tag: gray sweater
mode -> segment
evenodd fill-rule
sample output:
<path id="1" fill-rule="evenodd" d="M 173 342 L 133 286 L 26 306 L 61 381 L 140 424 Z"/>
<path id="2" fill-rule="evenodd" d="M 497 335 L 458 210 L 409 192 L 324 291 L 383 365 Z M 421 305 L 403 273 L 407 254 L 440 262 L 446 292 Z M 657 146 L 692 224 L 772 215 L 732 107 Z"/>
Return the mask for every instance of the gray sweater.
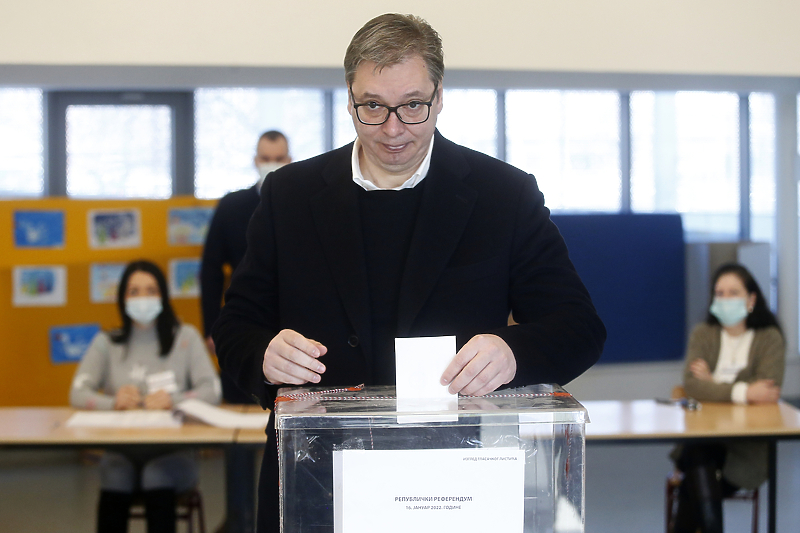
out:
<path id="1" fill-rule="evenodd" d="M 160 384 L 167 382 L 173 405 L 187 398 L 196 398 L 212 404 L 219 404 L 221 392 L 218 375 L 212 365 L 203 340 L 197 330 L 191 325 L 181 324 L 170 353 L 162 357 L 155 327 L 143 330 L 133 327 L 128 343 L 114 344 L 106 332 L 99 332 L 92 341 L 77 370 L 70 391 L 70 402 L 72 406 L 81 409 L 114 410 L 116 392 L 124 385 L 135 384 L 143 397 L 150 392 L 149 386 L 155 383 L 154 379 L 160 377 Z"/>

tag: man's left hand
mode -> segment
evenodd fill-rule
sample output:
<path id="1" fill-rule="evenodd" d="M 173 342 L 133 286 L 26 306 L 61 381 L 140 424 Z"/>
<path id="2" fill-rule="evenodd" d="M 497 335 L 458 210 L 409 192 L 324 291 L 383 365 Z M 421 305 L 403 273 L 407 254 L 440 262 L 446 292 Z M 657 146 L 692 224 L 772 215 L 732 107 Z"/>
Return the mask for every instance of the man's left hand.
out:
<path id="1" fill-rule="evenodd" d="M 473 337 L 461 348 L 445 370 L 440 381 L 443 386 L 449 384 L 448 390 L 451 394 L 459 393 L 463 395 L 480 396 L 487 394 L 508 383 L 514 378 L 516 371 L 516 362 L 513 352 L 503 339 L 495 335 L 484 334 Z"/>

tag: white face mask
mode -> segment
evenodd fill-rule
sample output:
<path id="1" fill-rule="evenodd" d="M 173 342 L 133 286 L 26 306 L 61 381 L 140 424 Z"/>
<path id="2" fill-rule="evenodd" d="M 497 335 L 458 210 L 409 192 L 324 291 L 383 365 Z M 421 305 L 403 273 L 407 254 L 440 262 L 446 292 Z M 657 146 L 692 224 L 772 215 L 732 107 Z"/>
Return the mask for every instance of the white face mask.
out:
<path id="1" fill-rule="evenodd" d="M 257 170 L 259 175 L 259 178 L 257 182 L 257 190 L 260 192 L 261 187 L 265 178 L 268 174 L 277 170 L 285 165 L 285 163 L 273 162 L 266 162 L 268 163 L 263 163 L 257 166 Z"/>
<path id="2" fill-rule="evenodd" d="M 143 296 L 127 298 L 125 304 L 125 310 L 127 315 L 134 321 L 141 325 L 145 326 L 149 325 L 159 316 L 162 311 L 162 304 L 160 296 Z"/>

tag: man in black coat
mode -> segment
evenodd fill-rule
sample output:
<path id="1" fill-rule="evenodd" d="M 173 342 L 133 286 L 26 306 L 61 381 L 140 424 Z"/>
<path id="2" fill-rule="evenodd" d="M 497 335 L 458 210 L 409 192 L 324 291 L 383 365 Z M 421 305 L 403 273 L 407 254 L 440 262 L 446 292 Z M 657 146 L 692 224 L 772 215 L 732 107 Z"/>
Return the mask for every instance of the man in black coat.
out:
<path id="1" fill-rule="evenodd" d="M 484 395 L 500 387 L 546 382 L 567 383 L 599 359 L 606 332 L 571 262 L 533 176 L 500 161 L 449 142 L 436 131 L 436 119 L 442 108 L 443 60 L 439 35 L 421 18 L 403 15 L 383 15 L 367 23 L 354 37 L 345 56 L 345 72 L 357 140 L 353 144 L 276 171 L 263 187 L 261 200 L 248 229 L 248 250 L 226 294 L 226 305 L 213 331 L 221 367 L 265 406 L 270 408 L 279 385 L 312 383 L 325 385 L 394 384 L 394 337 L 456 335 L 459 351 L 440 379 L 453 394 Z M 277 464 L 271 426 L 260 485 L 259 531 L 277 531 Z M 510 311 L 519 325 L 506 324 Z"/>

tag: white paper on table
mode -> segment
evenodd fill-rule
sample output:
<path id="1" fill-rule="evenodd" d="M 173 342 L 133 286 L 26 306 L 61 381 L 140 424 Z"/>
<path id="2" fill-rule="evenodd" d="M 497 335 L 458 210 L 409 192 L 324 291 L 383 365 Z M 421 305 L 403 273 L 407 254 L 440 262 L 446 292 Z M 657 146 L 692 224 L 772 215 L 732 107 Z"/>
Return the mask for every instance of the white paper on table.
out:
<path id="1" fill-rule="evenodd" d="M 240 413 L 226 409 L 220 408 L 198 399 L 187 399 L 178 403 L 175 407 L 175 411 L 185 414 L 212 426 L 226 428 L 251 429 L 264 429 L 267 424 L 269 416 L 269 412 L 253 413 Z"/>
<path id="2" fill-rule="evenodd" d="M 492 448 L 486 449 L 376 450 L 334 450 L 334 533 L 391 533 L 461 531 L 499 531 L 505 533 L 522 533 L 524 524 L 524 451 L 514 448 Z"/>
<path id="3" fill-rule="evenodd" d="M 173 415 L 172 411 L 158 410 L 128 410 L 124 411 L 80 411 L 73 414 L 66 422 L 66 427 L 120 428 L 174 428 L 181 427 L 181 421 Z"/>
<path id="4" fill-rule="evenodd" d="M 396 382 L 397 406 L 398 412 L 440 411 L 452 411 L 452 414 L 410 415 L 398 416 L 398 423 L 408 423 L 438 421 L 457 421 L 457 395 L 449 393 L 447 386 L 440 384 L 440 379 L 444 371 L 456 354 L 456 336 L 451 336 L 434 337 L 395 338 Z"/>

